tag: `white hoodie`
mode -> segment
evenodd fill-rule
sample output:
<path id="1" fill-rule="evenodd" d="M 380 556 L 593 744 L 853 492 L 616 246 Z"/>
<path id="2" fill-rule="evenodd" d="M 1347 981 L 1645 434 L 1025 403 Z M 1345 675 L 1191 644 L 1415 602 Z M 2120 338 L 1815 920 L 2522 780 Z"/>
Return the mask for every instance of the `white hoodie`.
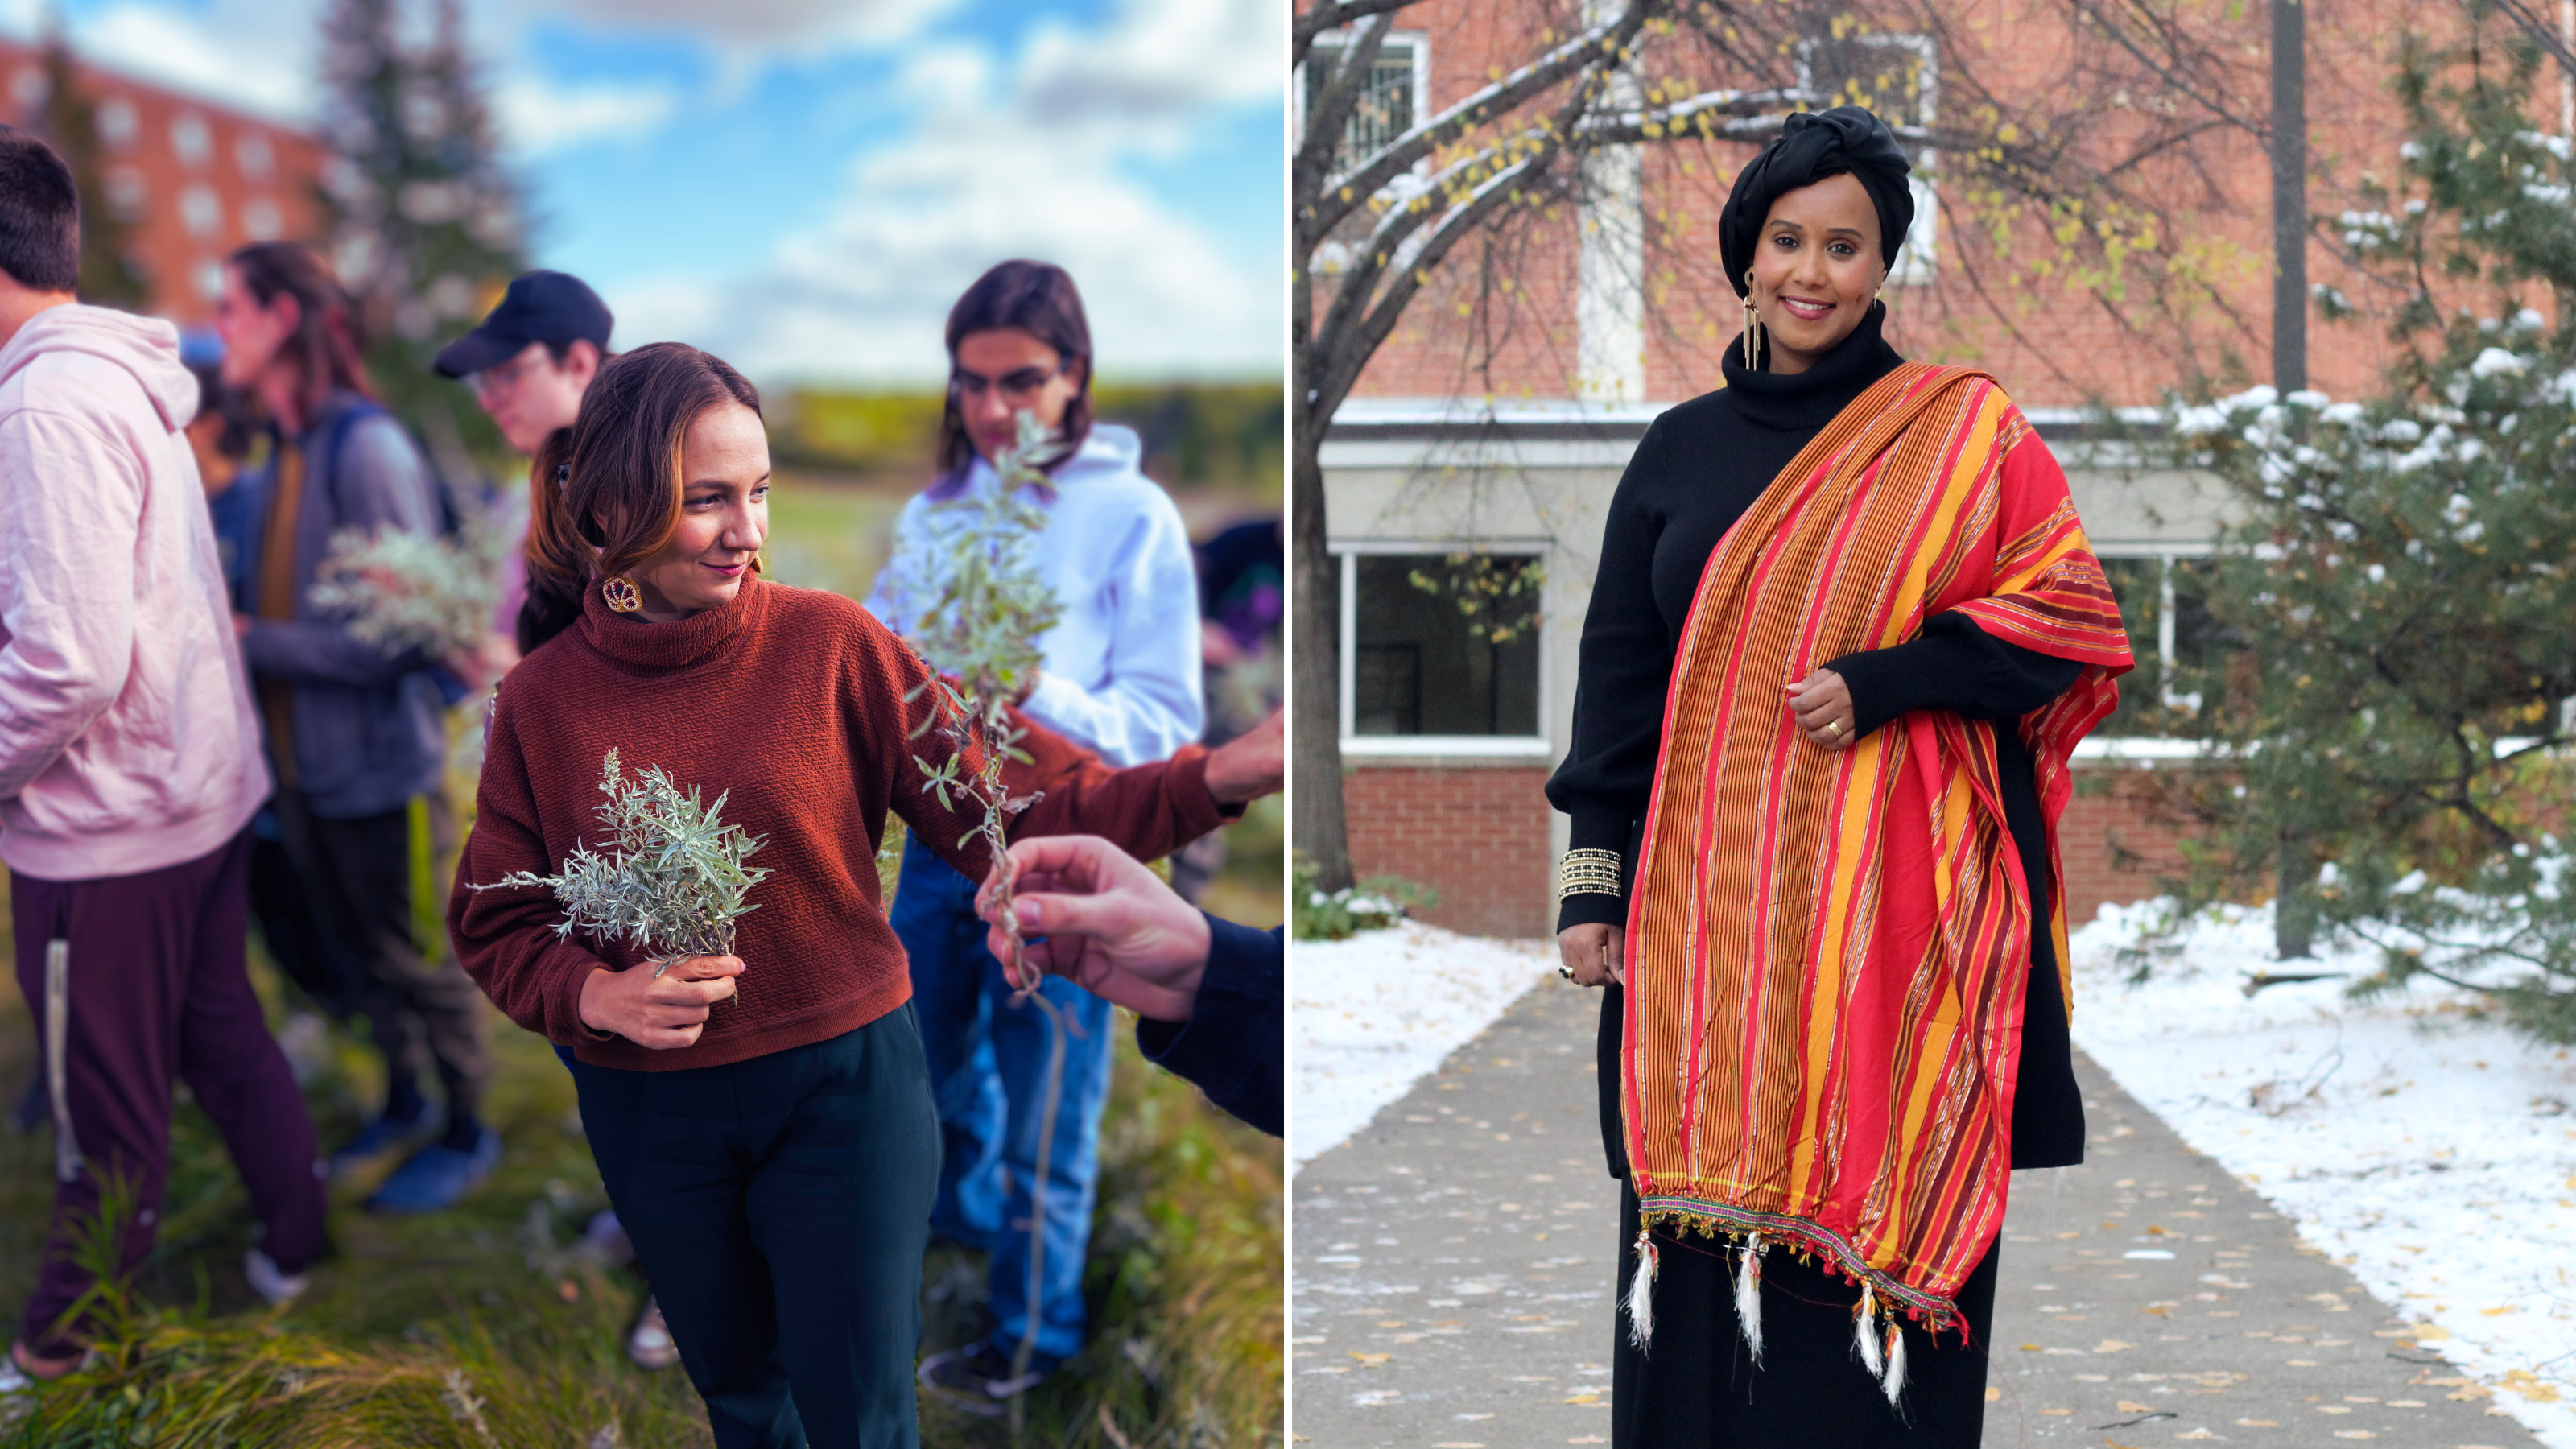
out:
<path id="1" fill-rule="evenodd" d="M 183 429 L 198 409 L 198 384 L 180 360 L 173 324 L 83 305 L 62 305 L 37 314 L 0 351 L 0 861 L 26 875 L 58 882 L 138 874 L 194 860 L 222 846 L 250 820 L 271 788 L 256 713 L 237 641 L 201 481 Z"/>
<path id="2" fill-rule="evenodd" d="M 1168 494 L 1141 471 L 1142 445 L 1132 428 L 1094 424 L 1080 450 L 1053 473 L 1054 497 L 1043 505 L 1049 519 L 1034 548 L 1034 563 L 1061 605 L 1060 621 L 1045 635 L 1040 682 L 1021 706 L 1027 715 L 1123 767 L 1165 759 L 1203 733 L 1200 614 L 1195 565 L 1183 519 Z M 935 500 L 916 494 L 897 518 L 893 552 L 865 606 L 900 637 L 909 635 L 963 543 Z M 963 490 L 986 492 L 999 486 L 995 469 L 979 456 L 972 462 Z"/>

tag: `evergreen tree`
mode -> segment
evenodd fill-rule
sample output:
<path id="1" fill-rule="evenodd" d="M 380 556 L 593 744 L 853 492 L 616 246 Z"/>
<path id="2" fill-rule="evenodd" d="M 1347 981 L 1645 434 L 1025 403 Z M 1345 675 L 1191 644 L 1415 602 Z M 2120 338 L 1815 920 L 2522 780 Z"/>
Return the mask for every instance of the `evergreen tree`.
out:
<path id="1" fill-rule="evenodd" d="M 148 301 L 147 282 L 130 260 L 131 228 L 110 203 L 104 183 L 101 142 L 96 130 L 95 105 L 85 90 L 68 46 L 58 34 L 48 37 L 43 54 L 46 89 L 39 122 L 45 139 L 63 159 L 74 177 L 81 220 L 81 242 L 77 292 L 82 302 L 139 311 Z"/>
<path id="2" fill-rule="evenodd" d="M 335 0 L 326 18 L 328 96 L 323 129 L 338 159 L 325 178 L 324 196 L 334 218 L 332 256 L 341 279 L 366 307 L 373 378 L 385 400 L 426 438 L 444 471 L 457 472 L 467 451 L 487 454 L 503 447 L 481 410 L 457 407 L 455 386 L 430 371 L 436 351 L 480 318 L 524 262 L 518 188 L 499 163 L 476 69 L 465 47 L 457 0 L 437 0 L 432 34 L 426 45 L 405 44 L 401 0 Z"/>
<path id="3" fill-rule="evenodd" d="M 2407 298 L 2395 323 L 2403 354 L 2377 398 L 2348 402 L 2264 388 L 2174 413 L 2182 454 L 2227 479 L 2242 505 L 2211 567 L 2211 608 L 2242 647 L 2197 682 L 2218 767 L 2195 773 L 2191 803 L 2211 826 L 2192 885 L 2203 899 L 2262 880 L 2288 844 L 2321 864 L 2280 908 L 2383 949 L 2385 968 L 2363 986 L 2384 989 L 2420 972 L 2492 992 L 2521 1024 L 2552 1041 L 2576 1040 L 2576 891 L 2559 890 L 2571 779 L 2567 706 L 2576 681 L 2576 191 L 2570 140 L 2534 129 L 2536 51 L 2474 32 L 2458 49 L 2409 48 L 2397 87 L 2410 127 L 2399 188 L 2340 218 L 2343 239 Z"/>

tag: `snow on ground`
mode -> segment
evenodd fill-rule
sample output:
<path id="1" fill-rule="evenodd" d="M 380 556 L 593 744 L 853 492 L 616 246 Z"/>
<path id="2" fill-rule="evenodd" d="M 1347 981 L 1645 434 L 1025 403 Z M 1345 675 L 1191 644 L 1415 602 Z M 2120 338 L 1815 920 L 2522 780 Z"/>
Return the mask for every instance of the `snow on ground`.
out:
<path id="1" fill-rule="evenodd" d="M 2367 947 L 2327 952 L 2316 962 L 2279 963 L 2272 958 L 2270 911 L 2234 909 L 2196 921 L 2177 934 L 2143 986 L 2127 985 L 2141 928 L 2160 914 L 2151 904 L 2108 908 L 2074 937 L 2077 1042 L 2151 1111 L 2298 1222 L 2303 1239 L 2347 1265 L 2373 1294 L 2424 1328 L 2418 1336 L 2476 1378 L 2453 1395 L 2486 1393 L 2555 1449 L 2576 1449 L 2576 1059 L 2475 1014 L 2475 997 L 2429 983 L 2368 1003 L 2345 1000 L 2340 980 L 2267 986 L 2249 999 L 2243 984 L 2261 971 L 2368 974 L 2376 963 Z"/>
<path id="2" fill-rule="evenodd" d="M 1295 1089 L 1291 1145 L 1292 1160 L 1299 1165 L 1356 1134 L 1380 1110 L 1501 1016 L 1511 1003 L 1545 978 L 1557 962 L 1552 942 L 1500 940 L 1462 935 L 1406 920 L 1389 929 L 1361 932 L 1342 942 L 1300 941 L 1295 948 L 1293 1053 Z"/>

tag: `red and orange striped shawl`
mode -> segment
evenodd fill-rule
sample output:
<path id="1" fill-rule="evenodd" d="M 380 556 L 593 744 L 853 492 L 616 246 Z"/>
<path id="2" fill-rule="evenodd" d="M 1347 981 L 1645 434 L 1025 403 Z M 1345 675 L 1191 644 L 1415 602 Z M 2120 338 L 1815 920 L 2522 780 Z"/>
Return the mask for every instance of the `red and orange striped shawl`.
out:
<path id="1" fill-rule="evenodd" d="M 2071 691 L 2018 723 L 2034 758 L 2057 880 L 2056 825 L 2071 791 L 2067 762 L 2078 739 L 2110 712 L 2131 655 L 2117 607 L 2075 515 L 2063 475 L 1992 377 L 1972 370 L 1907 363 L 1864 393 L 1817 436 L 1726 535 L 1706 566 L 1677 656 L 1630 919 L 1622 1090 L 1629 1165 L 1648 1222 L 1785 1241 L 1936 1330 L 1956 1324 L 1956 1291 L 1995 1237 L 2005 1210 L 2017 1042 L 2027 982 L 2030 898 L 2000 802 L 1993 725 L 1944 713 L 1909 713 L 1839 753 L 1808 744 L 1785 705 L 1783 688 L 1841 654 L 1910 641 L 1930 615 L 1956 608 L 1993 636 L 2087 666 Z M 2062 888 L 2051 891 L 2061 972 L 2066 959 Z"/>

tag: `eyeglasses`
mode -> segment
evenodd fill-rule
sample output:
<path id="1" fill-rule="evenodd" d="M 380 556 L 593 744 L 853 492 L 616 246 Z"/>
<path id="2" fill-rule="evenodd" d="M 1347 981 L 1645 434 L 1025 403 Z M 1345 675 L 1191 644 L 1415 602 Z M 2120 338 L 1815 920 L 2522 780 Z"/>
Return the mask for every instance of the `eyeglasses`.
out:
<path id="1" fill-rule="evenodd" d="M 997 389 L 1006 401 L 1017 403 L 1029 401 L 1046 385 L 1064 374 L 1065 368 L 1061 364 L 1052 368 L 1025 368 L 1013 371 L 996 380 L 963 370 L 953 370 L 949 385 L 951 393 L 964 400 L 978 399 Z"/>
<path id="2" fill-rule="evenodd" d="M 527 356 L 477 371 L 465 378 L 469 386 L 478 396 L 509 391 L 526 377 L 535 360 Z"/>

